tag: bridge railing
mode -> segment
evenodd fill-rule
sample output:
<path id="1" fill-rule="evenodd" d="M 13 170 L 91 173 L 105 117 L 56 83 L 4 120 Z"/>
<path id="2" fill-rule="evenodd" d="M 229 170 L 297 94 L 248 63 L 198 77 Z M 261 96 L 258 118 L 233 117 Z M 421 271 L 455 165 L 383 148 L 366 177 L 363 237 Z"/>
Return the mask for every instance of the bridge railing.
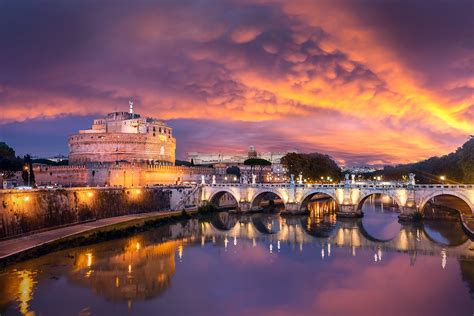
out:
<path id="1" fill-rule="evenodd" d="M 285 188 L 296 187 L 303 188 L 301 187 L 310 188 L 342 188 L 349 187 L 347 188 L 370 189 L 377 189 L 382 190 L 406 188 L 423 189 L 429 189 L 433 188 L 440 189 L 474 189 L 474 184 L 418 184 L 413 186 L 406 183 L 388 184 L 378 184 L 374 183 L 360 184 L 351 184 L 347 187 L 344 183 L 330 184 L 300 184 L 280 183 L 258 183 L 252 184 L 230 183 L 217 183 L 215 184 L 206 184 L 206 186 L 219 187 L 241 187 L 272 188 Z"/>

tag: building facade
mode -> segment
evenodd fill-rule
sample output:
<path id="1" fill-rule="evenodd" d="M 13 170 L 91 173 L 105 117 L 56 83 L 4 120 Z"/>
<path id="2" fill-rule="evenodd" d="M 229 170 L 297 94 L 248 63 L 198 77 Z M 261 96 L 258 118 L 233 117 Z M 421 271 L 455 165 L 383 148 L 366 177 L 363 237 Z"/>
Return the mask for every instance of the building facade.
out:
<path id="1" fill-rule="evenodd" d="M 237 181 L 235 177 L 227 175 L 226 172 L 227 168 L 231 166 L 235 166 L 239 167 L 242 178 L 249 182 L 251 181 L 253 175 L 257 176 L 256 182 L 279 183 L 288 181 L 287 168 L 281 163 L 281 159 L 287 154 L 291 152 L 297 152 L 296 150 L 281 152 L 257 152 L 255 146 L 249 146 L 247 153 L 235 153 L 213 152 L 208 153 L 200 152 L 188 152 L 188 162 L 192 162 L 196 165 L 214 166 L 217 181 L 226 183 L 227 182 L 233 182 Z M 244 165 L 245 160 L 250 158 L 257 158 L 264 159 L 271 162 L 272 166 L 253 167 Z"/>
<path id="2" fill-rule="evenodd" d="M 190 162 L 192 161 L 195 165 L 204 165 L 225 164 L 230 165 L 243 164 L 246 159 L 251 158 L 259 158 L 264 159 L 269 161 L 273 164 L 280 164 L 282 157 L 291 152 L 297 152 L 297 150 L 294 150 L 282 152 L 257 152 L 255 146 L 249 146 L 248 152 L 244 153 L 207 152 L 188 152 L 187 160 Z"/>

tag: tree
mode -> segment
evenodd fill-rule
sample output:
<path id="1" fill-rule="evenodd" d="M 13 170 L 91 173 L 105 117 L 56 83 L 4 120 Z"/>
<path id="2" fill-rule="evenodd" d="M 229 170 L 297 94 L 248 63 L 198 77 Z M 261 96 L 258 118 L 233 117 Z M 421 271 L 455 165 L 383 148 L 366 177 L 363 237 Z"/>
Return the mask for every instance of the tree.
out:
<path id="1" fill-rule="evenodd" d="M 236 166 L 231 166 L 226 169 L 226 174 L 233 175 L 234 175 L 239 178 L 240 178 L 241 174 L 240 168 Z"/>
<path id="2" fill-rule="evenodd" d="M 281 160 L 282 164 L 286 165 L 288 171 L 288 175 L 292 174 L 296 176 L 302 174 L 304 178 L 312 181 L 316 181 L 322 177 L 326 178 L 329 177 L 337 181 L 341 175 L 341 169 L 337 164 L 330 156 L 318 153 L 303 154 L 297 153 L 287 153 Z"/>
<path id="3" fill-rule="evenodd" d="M 271 162 L 267 160 L 259 158 L 249 158 L 244 161 L 244 165 L 250 166 L 251 168 L 251 172 L 253 175 L 255 171 L 255 167 L 258 166 L 259 168 L 259 174 L 258 172 L 259 181 L 262 182 L 263 178 L 262 174 L 264 166 L 271 166 Z"/>
<path id="4" fill-rule="evenodd" d="M 419 162 L 394 166 L 386 166 L 381 170 L 365 175 L 370 178 L 374 176 L 382 175 L 387 180 L 399 180 L 410 173 L 416 174 L 416 179 L 418 183 L 437 183 L 444 182 L 439 178 L 443 175 L 448 183 L 474 183 L 474 138 L 472 138 L 454 152 L 440 157 L 432 157 Z"/>
<path id="5" fill-rule="evenodd" d="M 0 142 L 0 170 L 4 178 L 8 178 L 12 176 L 16 171 L 22 170 L 23 163 L 21 159 L 15 155 L 15 151 L 4 142 Z"/>
<path id="6" fill-rule="evenodd" d="M 25 155 L 23 159 L 24 163 L 23 171 L 22 174 L 22 178 L 25 184 L 29 184 L 29 185 L 33 186 L 35 182 L 35 176 L 34 176 L 32 160 L 30 155 Z"/>

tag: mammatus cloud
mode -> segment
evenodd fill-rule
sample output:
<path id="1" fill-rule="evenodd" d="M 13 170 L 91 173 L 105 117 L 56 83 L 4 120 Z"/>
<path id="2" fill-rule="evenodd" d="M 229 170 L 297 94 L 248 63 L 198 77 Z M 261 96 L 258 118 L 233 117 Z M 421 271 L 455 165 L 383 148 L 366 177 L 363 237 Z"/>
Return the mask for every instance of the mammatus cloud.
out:
<path id="1" fill-rule="evenodd" d="M 468 0 L 447 4 L 443 1 L 427 4 L 422 2 L 332 1 L 249 1 L 189 1 L 154 3 L 138 1 L 131 7 L 127 2 L 117 1 L 99 5 L 93 1 L 57 5 L 56 1 L 26 5 L 11 1 L 0 4 L 0 40 L 6 48 L 0 51 L 0 124 L 41 118 L 54 119 L 68 115 L 101 114 L 126 107 L 128 98 L 134 99 L 141 113 L 176 120 L 186 151 L 223 149 L 254 144 L 261 149 L 318 151 L 329 152 L 342 163 L 353 164 L 406 162 L 453 150 L 473 131 L 474 47 L 472 5 Z M 196 134 L 213 137 L 215 141 L 203 144 L 195 138 Z M 218 128 L 228 131 L 221 133 L 209 133 Z M 188 127 L 179 124 L 187 121 Z"/>

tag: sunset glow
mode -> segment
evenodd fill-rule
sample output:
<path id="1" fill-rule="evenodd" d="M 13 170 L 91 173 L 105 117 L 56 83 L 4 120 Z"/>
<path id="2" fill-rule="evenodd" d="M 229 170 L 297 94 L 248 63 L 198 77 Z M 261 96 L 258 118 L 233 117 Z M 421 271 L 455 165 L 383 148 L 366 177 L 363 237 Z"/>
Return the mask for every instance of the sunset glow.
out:
<path id="1" fill-rule="evenodd" d="M 19 153 L 37 152 L 43 154 L 67 153 L 66 136 L 27 146 L 20 138 L 36 136 L 38 124 L 51 126 L 51 135 L 58 129 L 68 135 L 85 126 L 70 124 L 70 118 L 95 116 L 117 110 L 127 110 L 128 100 L 133 100 L 139 113 L 168 120 L 176 135 L 178 158 L 183 158 L 188 151 L 245 150 L 249 144 L 261 150 L 284 150 L 297 149 L 302 152 L 320 152 L 332 155 L 339 163 L 351 165 L 411 162 L 450 152 L 460 146 L 474 130 L 474 44 L 473 5 L 471 1 L 312 1 L 244 0 L 240 1 L 136 1 L 132 8 L 127 1 L 110 1 L 109 6 L 93 1 L 66 2 L 55 6 L 56 1 L 29 2 L 7 1 L 0 4 L 0 139 L 12 144 Z"/>

